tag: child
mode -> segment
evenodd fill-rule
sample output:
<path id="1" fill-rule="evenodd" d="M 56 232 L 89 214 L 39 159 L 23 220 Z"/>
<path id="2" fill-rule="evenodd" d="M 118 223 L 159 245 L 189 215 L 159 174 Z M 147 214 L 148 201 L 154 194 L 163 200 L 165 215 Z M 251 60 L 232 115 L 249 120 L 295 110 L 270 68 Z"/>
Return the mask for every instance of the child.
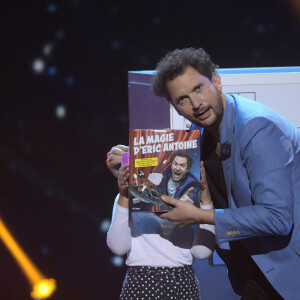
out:
<path id="1" fill-rule="evenodd" d="M 129 168 L 127 163 L 119 169 L 118 178 L 118 182 L 119 194 L 115 200 L 111 225 L 107 235 L 107 244 L 113 253 L 120 256 L 127 253 L 126 265 L 129 267 L 123 284 L 120 300 L 135 299 L 176 299 L 180 300 L 189 299 L 196 300 L 200 299 L 199 285 L 192 266 L 194 258 L 205 259 L 209 257 L 213 252 L 215 243 L 214 226 L 206 224 L 192 226 L 180 227 L 167 220 L 163 220 L 153 213 L 149 212 L 132 212 L 130 225 L 128 208 L 129 204 L 129 195 L 128 186 Z M 200 207 L 204 209 L 213 209 L 210 194 L 206 183 L 205 172 L 202 161 L 201 164 L 201 184 Z"/>

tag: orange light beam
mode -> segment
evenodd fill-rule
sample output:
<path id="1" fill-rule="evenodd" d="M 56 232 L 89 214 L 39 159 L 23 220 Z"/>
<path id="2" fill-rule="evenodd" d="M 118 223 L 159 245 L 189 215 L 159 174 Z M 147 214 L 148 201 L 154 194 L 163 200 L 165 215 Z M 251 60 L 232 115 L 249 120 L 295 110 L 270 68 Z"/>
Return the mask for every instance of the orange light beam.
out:
<path id="1" fill-rule="evenodd" d="M 44 277 L 44 276 L 33 263 L 23 250 L 21 248 L 13 237 L 10 233 L 1 219 L 0 220 L 0 237 L 15 259 L 32 286 L 33 289 L 31 293 L 31 297 L 35 299 L 45 299 L 51 296 L 51 294 L 55 291 L 56 287 L 56 283 L 54 279 L 48 279 Z"/>

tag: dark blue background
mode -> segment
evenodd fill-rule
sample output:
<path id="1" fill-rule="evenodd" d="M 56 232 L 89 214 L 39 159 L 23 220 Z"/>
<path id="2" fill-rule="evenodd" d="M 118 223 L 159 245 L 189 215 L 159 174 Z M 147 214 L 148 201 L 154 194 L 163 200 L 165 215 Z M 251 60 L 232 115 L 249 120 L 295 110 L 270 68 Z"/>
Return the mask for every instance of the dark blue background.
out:
<path id="1" fill-rule="evenodd" d="M 1 37 L 0 160 L 0 215 L 14 236 L 42 273 L 57 280 L 58 289 L 51 299 L 66 300 L 117 299 L 126 268 L 113 266 L 111 262 L 112 255 L 106 245 L 106 234 L 99 229 L 102 222 L 110 219 L 113 200 L 117 192 L 116 181 L 106 168 L 106 153 L 115 143 L 127 144 L 128 132 L 127 70 L 153 70 L 157 61 L 169 50 L 185 47 L 202 47 L 208 51 L 215 62 L 222 68 L 284 66 L 299 66 L 300 10 L 296 0 L 280 0 L 206 1 L 202 0 L 180 1 L 103 1 L 82 0 L 42 1 L 5 1 L 1 10 Z M 0 240 L 0 299 L 29 299 L 31 287 L 3 243 Z M 37 57 L 45 62 L 44 72 L 34 73 L 32 66 Z M 58 104 L 66 108 L 66 116 L 60 119 L 54 114 Z M 43 52 L 45 45 L 52 45 L 50 53 Z"/>

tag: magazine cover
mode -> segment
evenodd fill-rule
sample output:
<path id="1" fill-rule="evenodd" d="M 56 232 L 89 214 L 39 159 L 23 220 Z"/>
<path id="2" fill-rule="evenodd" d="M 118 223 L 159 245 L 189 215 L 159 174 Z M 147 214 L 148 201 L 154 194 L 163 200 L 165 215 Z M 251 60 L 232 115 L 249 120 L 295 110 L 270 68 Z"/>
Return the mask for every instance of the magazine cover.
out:
<path id="1" fill-rule="evenodd" d="M 167 195 L 171 197 L 185 201 L 191 201 L 197 206 L 199 206 L 200 183 L 200 138 L 201 132 L 198 130 L 186 131 L 188 130 L 164 130 L 142 129 L 131 129 L 129 132 L 129 166 L 130 174 L 129 178 L 130 200 L 130 211 L 164 212 L 173 208 L 160 200 L 161 195 Z M 122 157 L 126 163 L 126 156 L 128 153 Z"/>

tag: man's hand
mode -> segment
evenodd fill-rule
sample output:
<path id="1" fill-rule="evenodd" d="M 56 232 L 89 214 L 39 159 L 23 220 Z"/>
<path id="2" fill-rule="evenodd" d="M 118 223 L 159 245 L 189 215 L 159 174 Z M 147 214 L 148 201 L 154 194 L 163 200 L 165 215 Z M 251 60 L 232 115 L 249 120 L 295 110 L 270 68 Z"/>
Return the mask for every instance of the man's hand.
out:
<path id="1" fill-rule="evenodd" d="M 164 195 L 160 197 L 162 201 L 174 207 L 172 210 L 166 213 L 162 213 L 158 214 L 160 218 L 169 220 L 180 227 L 199 223 L 202 224 L 214 224 L 213 210 L 207 210 L 201 209 L 196 207 L 193 203 L 186 201 L 177 200 Z"/>
<path id="2" fill-rule="evenodd" d="M 119 145 L 112 147 L 110 151 L 107 153 L 107 157 L 106 162 L 108 168 L 115 177 L 118 177 L 119 173 L 119 169 L 121 166 L 121 155 L 124 151 L 125 152 L 129 151 L 129 147 L 124 145 Z"/>

